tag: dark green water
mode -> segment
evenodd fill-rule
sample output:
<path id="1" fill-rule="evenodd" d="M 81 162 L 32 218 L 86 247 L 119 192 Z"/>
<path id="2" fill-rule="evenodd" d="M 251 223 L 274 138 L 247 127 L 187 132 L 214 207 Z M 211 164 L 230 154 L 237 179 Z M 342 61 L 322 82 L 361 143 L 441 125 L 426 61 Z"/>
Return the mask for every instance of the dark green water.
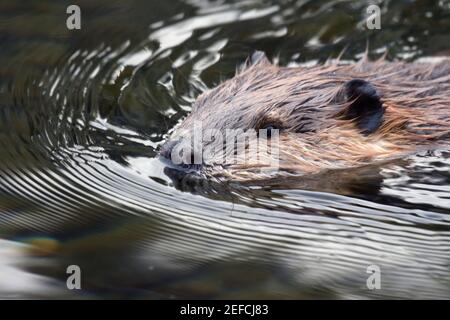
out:
<path id="1" fill-rule="evenodd" d="M 285 65 L 321 63 L 344 52 L 343 60 L 356 61 L 368 46 L 373 59 L 388 51 L 388 60 L 448 56 L 450 51 L 450 1 L 375 1 L 381 8 L 381 30 L 366 30 L 366 8 L 373 1 L 227 1 L 187 0 L 147 1 L 92 0 L 76 1 L 81 9 L 81 30 L 68 30 L 66 25 L 68 1 L 30 1 L 2 0 L 0 8 L 0 298 L 413 298 L 450 298 L 450 153 L 446 150 L 424 153 L 394 162 L 315 179 L 236 189 L 224 184 L 215 192 L 190 192 L 174 184 L 163 172 L 164 166 L 155 156 L 168 131 L 186 115 L 198 94 L 230 77 L 254 49 L 265 51 L 271 59 Z M 82 269 L 82 290 L 66 289 L 67 266 L 76 264 Z M 381 290 L 369 290 L 366 285 L 367 267 L 374 264 L 381 269 Z"/>

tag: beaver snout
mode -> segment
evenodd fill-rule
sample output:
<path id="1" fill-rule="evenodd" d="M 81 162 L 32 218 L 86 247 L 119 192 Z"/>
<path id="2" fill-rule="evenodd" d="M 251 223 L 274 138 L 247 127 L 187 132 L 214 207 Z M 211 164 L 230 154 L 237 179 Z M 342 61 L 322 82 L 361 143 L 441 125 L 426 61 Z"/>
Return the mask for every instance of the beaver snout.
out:
<path id="1" fill-rule="evenodd" d="M 160 151 L 160 155 L 165 158 L 169 160 L 176 165 L 198 165 L 202 164 L 202 153 L 198 149 L 193 147 L 188 139 L 177 139 L 173 140 L 170 140 L 163 144 Z"/>
<path id="2" fill-rule="evenodd" d="M 169 140 L 163 144 L 160 150 L 160 155 L 165 158 L 169 160 L 171 160 L 172 156 L 171 154 L 174 147 L 180 141 L 176 140 Z"/>

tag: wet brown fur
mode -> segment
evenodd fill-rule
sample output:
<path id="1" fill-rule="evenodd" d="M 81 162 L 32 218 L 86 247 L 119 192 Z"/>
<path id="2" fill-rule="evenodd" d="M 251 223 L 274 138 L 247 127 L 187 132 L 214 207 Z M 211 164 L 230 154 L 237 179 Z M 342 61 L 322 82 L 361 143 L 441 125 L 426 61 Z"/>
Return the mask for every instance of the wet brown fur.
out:
<path id="1" fill-rule="evenodd" d="M 269 123 L 275 123 L 283 129 L 280 135 L 280 172 L 291 173 L 316 173 L 326 169 L 353 167 L 381 160 L 398 157 L 425 149 L 448 145 L 450 138 L 450 60 L 444 60 L 438 63 L 422 63 L 390 62 L 382 58 L 376 61 L 369 61 L 366 54 L 358 63 L 345 64 L 338 60 L 311 67 L 282 67 L 272 64 L 265 59 L 239 70 L 235 77 L 223 83 L 214 89 L 201 95 L 194 104 L 192 113 L 177 127 L 171 139 L 184 136 L 191 130 L 194 121 L 202 121 L 204 126 L 220 129 L 258 129 Z M 343 95 L 343 85 L 351 79 L 362 79 L 371 83 L 379 93 L 385 109 L 383 122 L 376 132 L 368 135 L 361 134 L 354 121 L 342 118 L 351 101 L 347 101 Z M 265 175 L 257 165 L 249 163 L 229 167 L 213 166 L 204 169 L 208 174 L 224 176 L 234 179 L 252 179 Z"/>

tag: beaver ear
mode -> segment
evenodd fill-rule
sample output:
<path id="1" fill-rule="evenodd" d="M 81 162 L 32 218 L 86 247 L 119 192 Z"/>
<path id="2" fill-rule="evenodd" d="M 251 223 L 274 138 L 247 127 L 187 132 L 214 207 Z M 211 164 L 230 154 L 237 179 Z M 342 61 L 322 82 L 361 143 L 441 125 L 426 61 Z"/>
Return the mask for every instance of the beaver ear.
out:
<path id="1" fill-rule="evenodd" d="M 384 108 L 379 95 L 373 85 L 364 80 L 358 79 L 353 79 L 344 84 L 344 90 L 347 101 L 351 102 L 350 104 L 344 112 L 344 119 L 355 119 L 358 127 L 360 128 L 363 134 L 370 134 L 376 131 L 383 121 Z"/>
<path id="2" fill-rule="evenodd" d="M 250 56 L 247 60 L 247 66 L 250 66 L 258 64 L 270 64 L 270 62 L 265 53 L 261 51 L 255 50 Z"/>

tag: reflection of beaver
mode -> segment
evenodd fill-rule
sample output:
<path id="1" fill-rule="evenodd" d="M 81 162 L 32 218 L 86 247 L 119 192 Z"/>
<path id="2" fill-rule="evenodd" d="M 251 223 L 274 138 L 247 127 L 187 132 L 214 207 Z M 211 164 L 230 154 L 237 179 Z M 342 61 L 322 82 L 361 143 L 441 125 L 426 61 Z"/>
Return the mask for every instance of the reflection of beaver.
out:
<path id="1" fill-rule="evenodd" d="M 194 104 L 192 112 L 175 130 L 160 152 L 164 157 L 171 158 L 173 148 L 191 136 L 195 121 L 201 121 L 203 126 L 224 131 L 228 129 L 279 129 L 279 169 L 276 173 L 316 173 L 328 169 L 354 167 L 377 161 L 400 157 L 420 150 L 433 148 L 447 144 L 450 138 L 450 62 L 445 60 L 436 64 L 420 63 L 386 62 L 383 58 L 372 63 L 365 58 L 355 64 L 347 65 L 337 62 L 318 66 L 290 68 L 272 65 L 262 52 L 255 52 L 243 69 L 233 78 L 223 83 L 216 88 L 201 95 Z M 264 178 L 271 172 L 268 168 L 249 163 L 231 164 L 211 161 L 207 164 L 194 166 L 208 176 L 220 176 L 238 180 Z M 218 144 L 215 139 L 206 144 Z M 194 158 L 193 151 L 189 158 Z"/>

